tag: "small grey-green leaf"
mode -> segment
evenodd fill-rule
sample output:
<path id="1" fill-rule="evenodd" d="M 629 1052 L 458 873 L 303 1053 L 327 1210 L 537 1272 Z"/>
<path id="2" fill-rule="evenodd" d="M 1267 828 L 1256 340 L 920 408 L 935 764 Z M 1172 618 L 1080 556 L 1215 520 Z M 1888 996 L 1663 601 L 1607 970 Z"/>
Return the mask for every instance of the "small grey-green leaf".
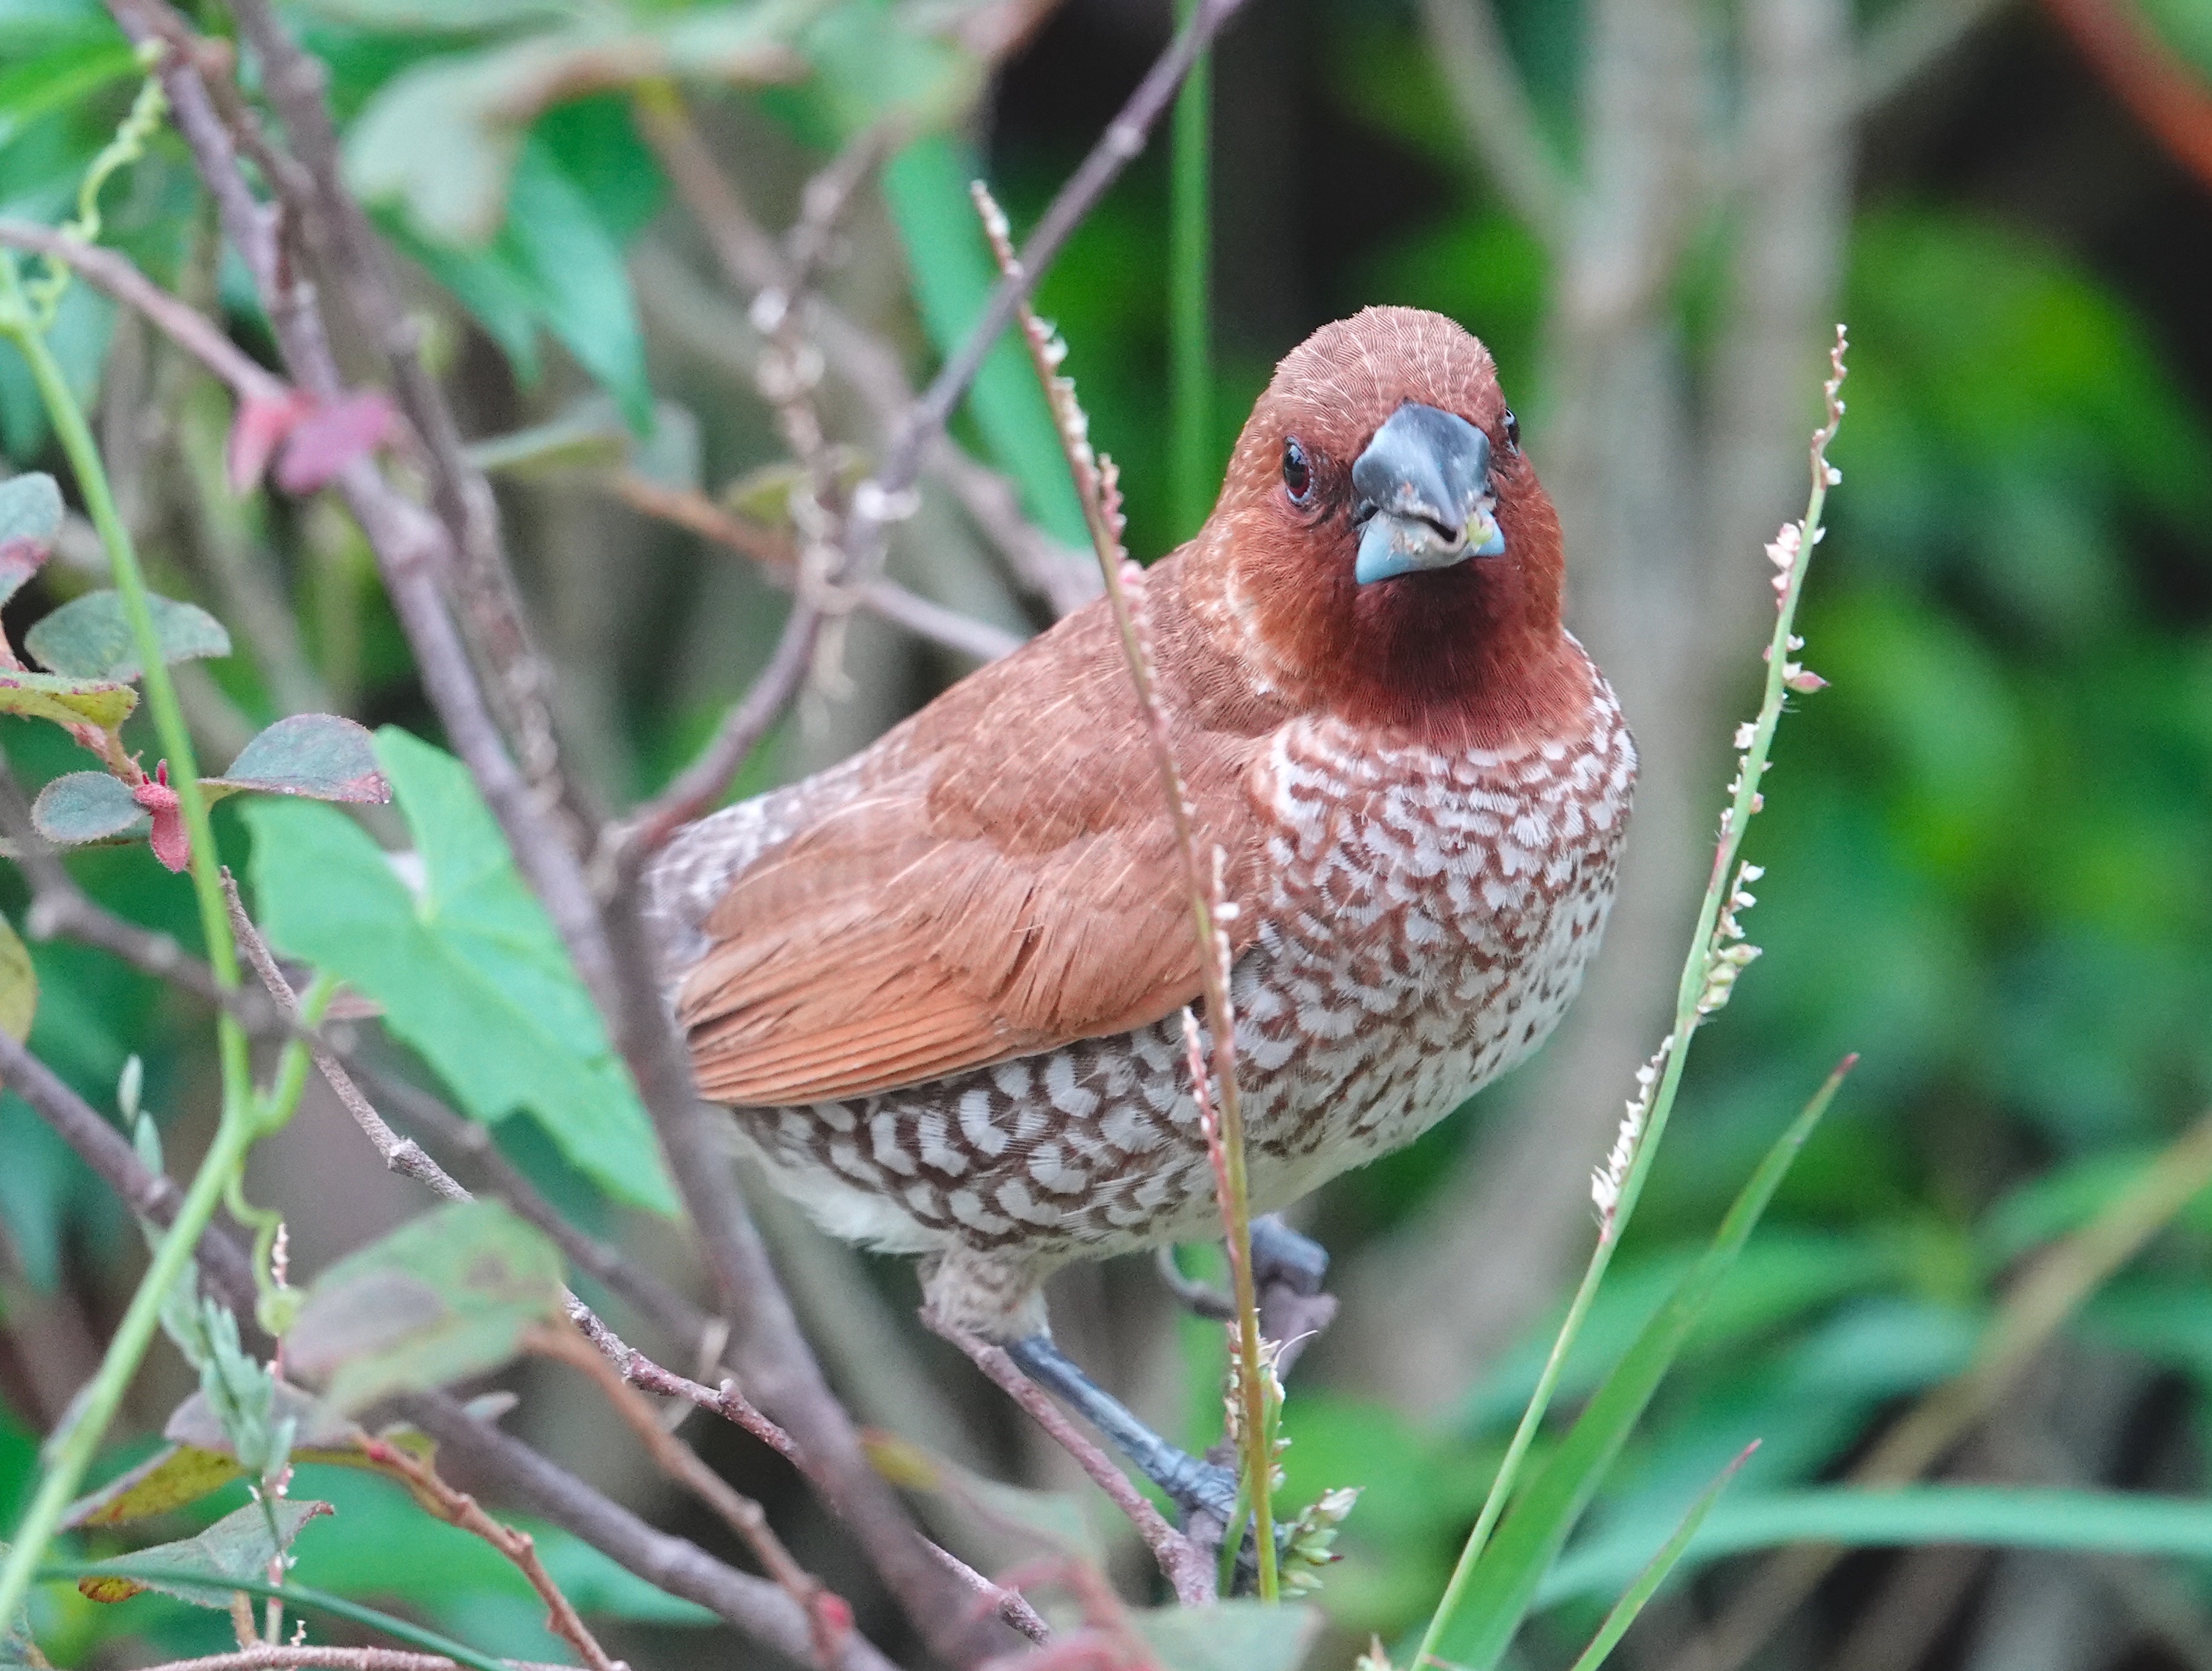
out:
<path id="1" fill-rule="evenodd" d="M 495 1201 L 449 1203 L 333 1266 L 313 1286 L 286 1341 L 288 1364 L 305 1380 L 324 1383 L 325 1407 L 332 1413 L 349 1413 L 392 1393 L 428 1388 L 490 1370 L 514 1355 L 532 1326 L 560 1321 L 564 1284 L 561 1257 L 542 1234 Z"/>
<path id="2" fill-rule="evenodd" d="M 228 1607 L 231 1592 L 222 1587 L 225 1580 L 265 1580 L 272 1560 L 289 1546 L 307 1521 L 334 1511 L 327 1502 L 282 1498 L 267 1504 L 250 1504 L 230 1513 L 193 1538 L 159 1545 L 95 1564 L 76 1583 L 80 1592 L 94 1601 L 119 1602 L 149 1589 L 197 1606 L 222 1609 Z M 269 1521 L 273 1513 L 279 1542 L 271 1542 Z"/>
<path id="3" fill-rule="evenodd" d="M 40 834 L 56 844 L 75 845 L 128 833 L 140 833 L 136 827 L 148 821 L 148 816 L 122 781 L 103 772 L 81 771 L 52 780 L 41 790 L 32 809 L 33 822 Z"/>
<path id="4" fill-rule="evenodd" d="M 40 621 L 27 635 L 25 644 L 33 656 L 54 672 L 75 678 L 128 681 L 140 678 L 145 671 L 118 592 L 102 589 L 73 600 Z M 232 648 L 227 630 L 212 617 L 197 606 L 151 594 L 149 599 L 155 632 L 165 663 L 228 655 Z"/>
<path id="5" fill-rule="evenodd" d="M 62 524 L 63 501 L 55 478 L 40 472 L 30 472 L 0 481 L 0 603 L 5 603 L 40 568 L 52 550 Z"/>
<path id="6" fill-rule="evenodd" d="M 354 720 L 327 714 L 305 714 L 280 720 L 250 740 L 222 777 L 203 781 L 201 787 L 214 797 L 240 790 L 298 795 L 325 801 L 383 803 L 390 799 L 390 787 L 376 760 L 371 733 Z"/>

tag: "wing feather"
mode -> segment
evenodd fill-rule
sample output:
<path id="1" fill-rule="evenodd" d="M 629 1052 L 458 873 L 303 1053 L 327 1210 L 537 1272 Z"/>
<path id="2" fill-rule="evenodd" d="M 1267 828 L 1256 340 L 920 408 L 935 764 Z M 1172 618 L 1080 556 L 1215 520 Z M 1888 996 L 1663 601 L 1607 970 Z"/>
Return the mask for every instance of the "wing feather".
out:
<path id="1" fill-rule="evenodd" d="M 937 1078 L 1150 1023 L 1194 1000 L 1201 987 L 1186 882 L 1164 807 L 1149 739 L 1103 606 L 1091 605 L 1016 653 L 973 675 L 860 757 L 811 820 L 804 804 L 778 808 L 789 838 L 744 854 L 702 924 L 707 949 L 680 981 L 677 1003 L 702 1094 L 731 1105 L 775 1106 L 834 1100 Z M 1188 790 L 1202 852 L 1222 849 L 1228 897 L 1249 908 L 1260 892 L 1265 851 L 1255 769 L 1283 714 L 1246 688 L 1178 605 L 1171 587 L 1152 584 L 1163 707 Z M 1258 911 L 1246 908 L 1235 919 L 1238 949 L 1256 933 Z"/>

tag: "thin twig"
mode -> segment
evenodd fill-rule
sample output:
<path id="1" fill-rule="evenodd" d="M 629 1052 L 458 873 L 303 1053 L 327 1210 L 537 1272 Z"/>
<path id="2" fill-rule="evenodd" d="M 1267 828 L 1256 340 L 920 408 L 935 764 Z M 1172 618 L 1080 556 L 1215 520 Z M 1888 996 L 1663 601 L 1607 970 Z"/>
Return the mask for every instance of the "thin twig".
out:
<path id="1" fill-rule="evenodd" d="M 933 1332 L 958 1347 L 989 1379 L 1017 1403 L 1077 1464 L 1133 1524 L 1182 1604 L 1200 1607 L 1215 1600 L 1214 1565 L 1194 1541 L 1173 1528 L 1112 1461 L 1079 1430 L 1045 1391 L 1029 1380 L 1003 1348 L 949 1323 L 925 1308 L 923 1322 Z"/>
<path id="2" fill-rule="evenodd" d="M 576 1650 L 589 1671 L 616 1671 L 620 1663 L 608 1656 L 544 1567 L 530 1535 L 488 1515 L 472 1497 L 447 1484 L 429 1463 L 404 1447 L 370 1437 L 363 1442 L 363 1452 L 373 1463 L 405 1477 L 417 1501 L 442 1520 L 488 1542 L 520 1571 L 548 1608 L 548 1627 Z"/>
<path id="3" fill-rule="evenodd" d="M 739 702 L 729 710 L 713 739 L 661 793 L 607 831 L 594 866 L 595 874 L 634 879 L 647 859 L 667 842 L 681 827 L 711 809 L 806 678 L 823 623 L 822 611 L 803 595 L 795 601 L 770 659 Z"/>
<path id="4" fill-rule="evenodd" d="M 534 1330 L 526 1340 L 526 1347 L 536 1354 L 564 1362 L 585 1373 L 647 1450 L 658 1468 L 703 1502 L 738 1534 L 769 1576 L 806 1613 L 811 1623 L 817 1662 L 831 1667 L 853 1623 L 850 1607 L 790 1555 L 757 1502 L 737 1492 L 659 1422 L 656 1413 L 600 1352 L 574 1331 L 547 1328 Z"/>
<path id="5" fill-rule="evenodd" d="M 301 1668 L 303 1671 L 459 1671 L 455 1662 L 439 1655 L 380 1648 L 299 1644 L 264 1644 L 234 1651 L 161 1663 L 149 1671 L 284 1671 L 285 1668 Z M 521 1662 L 509 1662 L 519 1671 L 552 1671 Z"/>
<path id="6" fill-rule="evenodd" d="M 280 400 L 289 392 L 288 386 L 237 347 L 213 322 L 146 276 L 127 257 L 114 250 L 82 242 L 51 228 L 12 219 L 0 219 L 0 244 L 36 252 L 64 262 L 95 287 L 143 315 L 243 398 Z"/>
<path id="7" fill-rule="evenodd" d="M 698 489 L 671 487 L 627 470 L 606 479 L 611 489 L 635 510 L 677 525 L 754 560 L 780 585 L 795 585 L 799 555 L 787 534 L 730 513 Z M 921 638 L 981 663 L 1009 653 L 1024 641 L 1016 635 L 927 599 L 891 580 L 879 577 L 856 589 L 859 605 Z"/>
<path id="8" fill-rule="evenodd" d="M 763 292 L 789 292 L 792 279 L 775 241 L 754 221 L 732 180 L 720 169 L 680 96 L 641 96 L 636 103 L 640 127 L 682 198 L 706 234 L 728 284 L 748 305 Z M 1098 595 L 1095 571 L 1076 552 L 1027 521 L 1012 484 L 940 434 L 927 451 L 923 471 L 951 491 L 974 526 L 999 550 L 1016 579 L 1061 617 Z M 861 398 L 878 427 L 888 434 L 916 400 L 897 349 L 817 294 L 811 302 L 811 327 L 829 366 Z M 750 384 L 757 375 L 757 363 L 731 364 L 729 357 L 737 333 L 723 332 L 700 345 Z M 648 256 L 641 270 L 641 283 L 673 263 L 654 269 Z M 648 301 L 654 293 L 650 283 L 643 283 Z"/>

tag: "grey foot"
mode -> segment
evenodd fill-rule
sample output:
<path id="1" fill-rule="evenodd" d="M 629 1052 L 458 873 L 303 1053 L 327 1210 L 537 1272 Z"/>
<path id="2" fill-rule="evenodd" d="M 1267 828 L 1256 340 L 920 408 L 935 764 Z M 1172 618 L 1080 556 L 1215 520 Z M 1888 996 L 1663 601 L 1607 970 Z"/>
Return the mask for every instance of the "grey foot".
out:
<path id="1" fill-rule="evenodd" d="M 1291 1229 L 1279 1215 L 1270 1213 L 1254 1220 L 1250 1230 L 1255 1289 L 1264 1291 L 1272 1283 L 1280 1283 L 1299 1295 L 1310 1297 L 1320 1292 L 1328 1268 L 1329 1256 L 1322 1244 Z"/>
<path id="2" fill-rule="evenodd" d="M 1255 1291 L 1265 1298 L 1271 1287 L 1280 1285 L 1300 1297 L 1319 1296 L 1330 1261 L 1326 1249 L 1319 1243 L 1289 1228 L 1278 1214 L 1267 1214 L 1253 1221 L 1250 1231 Z M 1201 1281 L 1183 1276 L 1176 1262 L 1172 1247 L 1158 1249 L 1158 1267 L 1160 1278 L 1183 1306 L 1200 1317 L 1225 1322 L 1236 1315 L 1232 1298 Z"/>
<path id="3" fill-rule="evenodd" d="M 1006 1352 L 1030 1378 L 1055 1395 L 1101 1433 L 1134 1466 L 1187 1512 L 1202 1511 L 1225 1523 L 1233 1513 L 1237 1492 L 1236 1477 L 1230 1470 L 1193 1456 L 1155 1433 L 1121 1403 L 1097 1386 L 1079 1366 L 1060 1352 L 1048 1335 L 1036 1334 L 1009 1343 Z"/>

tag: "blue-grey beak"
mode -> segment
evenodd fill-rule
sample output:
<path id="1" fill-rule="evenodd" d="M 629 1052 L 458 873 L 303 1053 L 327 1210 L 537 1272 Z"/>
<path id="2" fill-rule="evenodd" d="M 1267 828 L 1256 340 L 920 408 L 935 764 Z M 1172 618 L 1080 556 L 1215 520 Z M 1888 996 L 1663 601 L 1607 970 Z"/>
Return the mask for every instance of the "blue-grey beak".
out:
<path id="1" fill-rule="evenodd" d="M 1495 496 L 1490 476 L 1491 445 L 1486 434 L 1462 417 L 1424 404 L 1407 403 L 1381 427 L 1354 465 L 1355 520 L 1362 526 L 1354 578 L 1362 585 L 1421 570 L 1449 568 L 1471 557 L 1503 556 L 1507 546 L 1495 518 Z"/>

